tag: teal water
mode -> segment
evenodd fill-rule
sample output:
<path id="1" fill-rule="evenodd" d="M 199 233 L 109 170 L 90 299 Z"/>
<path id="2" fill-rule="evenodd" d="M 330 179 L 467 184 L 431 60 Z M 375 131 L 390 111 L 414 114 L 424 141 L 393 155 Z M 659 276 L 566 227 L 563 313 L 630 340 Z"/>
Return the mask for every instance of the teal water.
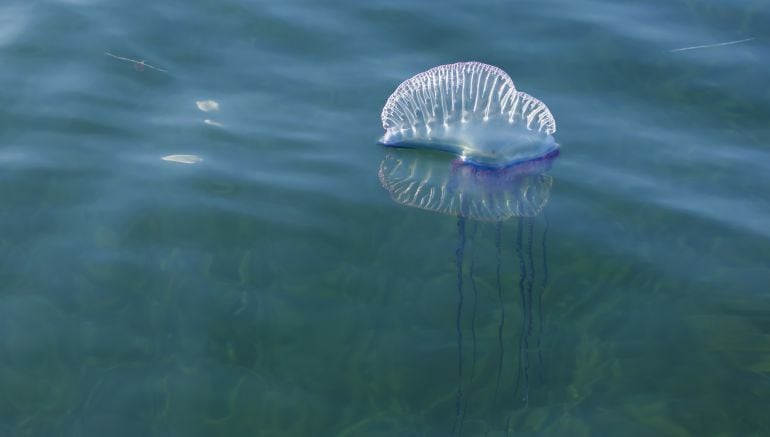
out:
<path id="1" fill-rule="evenodd" d="M 0 367 L 0 436 L 417 436 L 770 435 L 770 226 L 770 87 L 770 5 L 766 0 L 716 1 L 390 1 L 266 2 L 193 0 L 137 3 L 113 0 L 5 0 L 0 7 Z M 519 88 L 546 102 L 557 120 L 561 155 L 553 164 L 548 202 L 535 218 L 512 218 L 498 225 L 410 207 L 393 201 L 377 177 L 387 151 L 378 145 L 381 106 L 400 82 L 433 66 L 463 60 L 483 61 L 506 70 Z M 203 161 L 187 165 L 160 158 L 176 154 L 197 155 Z M 679 51 L 673 49 L 755 38 L 735 45 Z M 219 111 L 202 112 L 195 101 L 218 101 Z M 165 72 L 107 56 L 104 52 L 145 62 Z"/>

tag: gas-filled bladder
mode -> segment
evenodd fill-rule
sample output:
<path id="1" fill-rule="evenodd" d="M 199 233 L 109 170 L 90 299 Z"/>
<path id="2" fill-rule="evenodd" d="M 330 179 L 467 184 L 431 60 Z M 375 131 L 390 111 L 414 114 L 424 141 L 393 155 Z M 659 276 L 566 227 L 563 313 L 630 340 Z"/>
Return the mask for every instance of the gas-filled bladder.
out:
<path id="1" fill-rule="evenodd" d="M 451 152 L 466 162 L 487 167 L 505 167 L 553 153 L 559 147 L 552 136 L 556 130 L 556 123 L 550 111 L 544 103 L 526 93 L 517 90 L 511 78 L 499 68 L 478 62 L 461 62 L 432 68 L 405 81 L 391 94 L 382 111 L 381 118 L 385 133 L 380 142 L 386 146 L 406 148 L 423 148 Z"/>

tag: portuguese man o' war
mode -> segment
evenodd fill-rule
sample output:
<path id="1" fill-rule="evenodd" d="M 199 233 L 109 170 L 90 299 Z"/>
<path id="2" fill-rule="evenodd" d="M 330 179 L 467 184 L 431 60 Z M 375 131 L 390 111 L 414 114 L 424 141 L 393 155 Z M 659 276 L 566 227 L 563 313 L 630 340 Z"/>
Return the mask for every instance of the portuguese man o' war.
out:
<path id="1" fill-rule="evenodd" d="M 544 221 L 540 241 L 536 241 L 535 217 L 543 211 L 549 200 L 553 179 L 548 173 L 559 154 L 559 147 L 552 136 L 556 129 L 555 120 L 546 106 L 535 98 L 516 90 L 509 76 L 498 68 L 475 62 L 439 66 L 417 75 L 401 84 L 388 100 L 382 112 L 382 122 L 386 132 L 379 142 L 388 147 L 379 169 L 379 181 L 396 203 L 457 217 L 457 244 L 453 257 L 456 273 L 457 386 L 451 435 L 462 435 L 467 411 L 475 410 L 469 401 L 475 394 L 488 391 L 478 386 L 476 314 L 483 287 L 491 288 L 498 308 L 496 370 L 493 404 L 508 411 L 503 428 L 510 432 L 516 412 L 530 405 L 530 361 L 536 356 L 542 378 L 543 294 L 548 288 L 549 273 L 547 251 L 548 221 Z M 482 233 L 486 223 L 493 223 L 496 266 L 481 268 L 477 264 L 476 236 Z M 515 235 L 511 240 L 513 263 L 507 269 L 503 223 L 516 217 Z M 507 333 L 512 317 L 505 309 L 513 304 L 519 307 L 518 330 L 514 335 Z M 472 349 L 471 366 L 465 365 L 464 331 L 469 324 Z M 466 316 L 465 305 L 468 288 L 472 293 L 471 312 Z M 507 296 L 505 289 L 510 286 L 518 287 L 518 297 Z M 477 279 L 478 272 L 488 272 L 493 278 Z M 515 360 L 516 372 L 511 372 L 510 360 Z M 470 246 L 470 255 L 466 261 L 466 246 Z M 511 359 L 510 349 L 519 350 Z"/>
<path id="2" fill-rule="evenodd" d="M 550 111 L 544 103 L 526 93 L 517 90 L 511 78 L 499 68 L 478 62 L 461 62 L 436 67 L 418 74 L 399 85 L 387 101 L 382 111 L 381 118 L 385 133 L 380 142 L 387 146 L 409 148 L 422 148 L 446 151 L 456 155 L 466 162 L 487 167 L 503 167 L 548 155 L 559 148 L 552 135 L 556 130 L 556 123 Z"/>

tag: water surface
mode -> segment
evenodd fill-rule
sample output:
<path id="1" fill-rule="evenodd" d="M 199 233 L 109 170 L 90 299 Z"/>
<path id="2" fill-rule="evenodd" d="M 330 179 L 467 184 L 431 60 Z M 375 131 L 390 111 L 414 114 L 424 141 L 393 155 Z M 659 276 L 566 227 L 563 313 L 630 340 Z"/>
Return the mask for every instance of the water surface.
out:
<path id="1" fill-rule="evenodd" d="M 770 435 L 770 294 L 770 201 L 770 112 L 768 28 L 770 9 L 765 1 L 532 2 L 480 1 L 422 2 L 404 1 L 261 2 L 200 0 L 135 3 L 110 0 L 8 0 L 0 8 L 0 253 L 0 436 L 470 435 Z M 462 241 L 457 218 L 396 204 L 379 184 L 377 171 L 387 151 L 375 144 L 382 133 L 379 116 L 384 101 L 402 80 L 436 65 L 473 59 L 508 71 L 518 87 L 546 102 L 557 120 L 562 153 L 552 167 L 550 199 L 538 217 L 495 224 L 466 221 L 462 272 L 457 271 L 457 250 Z M 675 52 L 671 49 L 753 38 L 736 45 Z M 172 155 L 194 155 L 201 160 L 188 164 L 160 159 Z M 106 56 L 105 52 L 141 61 L 165 72 Z M 219 110 L 201 111 L 195 102 L 217 101 Z"/>

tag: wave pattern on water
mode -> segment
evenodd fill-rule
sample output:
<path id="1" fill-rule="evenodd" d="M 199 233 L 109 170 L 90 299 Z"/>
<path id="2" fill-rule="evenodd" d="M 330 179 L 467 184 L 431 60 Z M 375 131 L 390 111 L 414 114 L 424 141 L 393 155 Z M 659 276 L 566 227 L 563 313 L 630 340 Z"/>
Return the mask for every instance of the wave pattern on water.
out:
<path id="1" fill-rule="evenodd" d="M 0 435 L 431 435 L 458 434 L 761 435 L 770 433 L 764 399 L 770 398 L 767 338 L 770 182 L 767 172 L 770 104 L 769 10 L 759 1 L 606 1 L 533 3 L 463 0 L 436 5 L 396 0 L 314 2 L 168 1 L 143 5 L 109 0 L 5 1 L 0 8 L 0 332 Z M 462 223 L 465 262 L 458 263 L 458 220 L 393 203 L 380 186 L 377 171 L 386 152 L 374 144 L 381 133 L 379 114 L 391 90 L 417 72 L 468 58 L 499 66 L 558 115 L 562 153 L 549 174 L 549 201 L 530 222 Z M 175 165 L 163 156 L 201 156 L 196 165 Z M 457 302 L 457 276 L 464 280 L 464 302 Z M 689 50 L 673 50 L 742 40 L 746 42 Z"/>

